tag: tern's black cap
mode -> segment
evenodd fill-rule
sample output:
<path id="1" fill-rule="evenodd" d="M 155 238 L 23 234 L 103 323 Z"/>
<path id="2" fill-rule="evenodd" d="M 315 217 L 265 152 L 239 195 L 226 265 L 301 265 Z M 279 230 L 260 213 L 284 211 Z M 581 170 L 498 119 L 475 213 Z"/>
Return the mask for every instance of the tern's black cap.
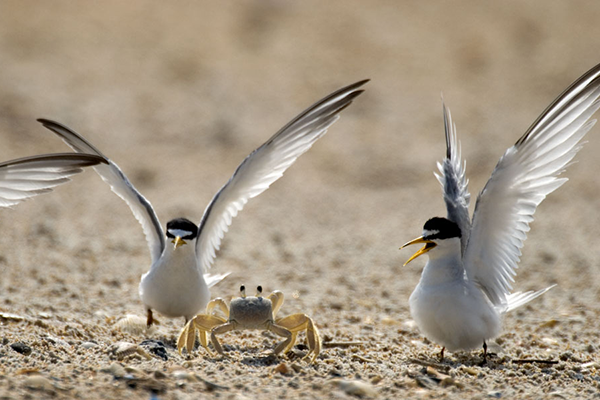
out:
<path id="1" fill-rule="evenodd" d="M 462 236 L 461 231 L 457 224 L 445 218 L 435 217 L 427 221 L 423 227 L 424 233 L 423 238 L 427 240 L 446 239 L 458 237 L 459 238 Z"/>
<path id="2" fill-rule="evenodd" d="M 198 228 L 196 224 L 185 218 L 177 218 L 172 220 L 167 223 L 167 229 L 166 236 L 170 238 L 176 238 L 172 231 L 177 230 L 189 233 L 181 237 L 182 239 L 191 240 L 195 239 L 198 234 Z"/>

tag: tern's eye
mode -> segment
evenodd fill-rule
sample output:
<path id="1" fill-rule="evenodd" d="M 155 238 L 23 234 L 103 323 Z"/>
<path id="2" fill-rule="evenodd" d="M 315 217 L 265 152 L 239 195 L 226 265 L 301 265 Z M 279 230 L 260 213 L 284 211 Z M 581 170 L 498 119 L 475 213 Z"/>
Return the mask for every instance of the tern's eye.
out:
<path id="1" fill-rule="evenodd" d="M 263 290 L 262 288 L 263 287 L 259 285 L 257 288 L 257 292 L 260 294 L 261 294 Z"/>

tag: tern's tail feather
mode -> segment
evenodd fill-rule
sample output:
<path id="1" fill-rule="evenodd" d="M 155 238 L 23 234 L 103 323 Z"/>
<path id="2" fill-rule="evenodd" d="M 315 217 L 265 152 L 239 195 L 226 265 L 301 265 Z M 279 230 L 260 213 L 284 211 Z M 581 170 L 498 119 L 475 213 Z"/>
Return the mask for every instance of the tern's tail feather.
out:
<path id="1" fill-rule="evenodd" d="M 207 285 L 209 288 L 215 285 L 221 281 L 225 278 L 231 273 L 229 272 L 222 274 L 204 274 L 203 276 Z"/>
<path id="2" fill-rule="evenodd" d="M 546 288 L 538 291 L 516 292 L 511 294 L 506 297 L 506 302 L 504 306 L 501 311 L 502 313 L 506 313 L 511 311 L 519 307 L 524 305 L 529 302 L 545 293 L 557 285 L 553 285 Z"/>

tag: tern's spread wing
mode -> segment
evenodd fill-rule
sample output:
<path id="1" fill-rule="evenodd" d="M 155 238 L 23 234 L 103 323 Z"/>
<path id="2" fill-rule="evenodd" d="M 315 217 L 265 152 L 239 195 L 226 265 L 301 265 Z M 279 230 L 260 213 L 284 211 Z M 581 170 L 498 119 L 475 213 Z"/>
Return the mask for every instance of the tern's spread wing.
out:
<path id="1" fill-rule="evenodd" d="M 106 157 L 96 148 L 85 139 L 75 132 L 63 125 L 53 121 L 45 119 L 37 120 L 56 134 L 68 145 L 75 151 L 79 153 L 91 153 L 103 157 L 107 164 L 94 167 L 96 171 L 106 183 L 108 183 L 113 191 L 128 204 L 135 217 L 141 224 L 149 246 L 153 262 L 159 259 L 165 246 L 164 234 L 157 216 L 149 201 L 141 195 L 115 163 Z"/>
<path id="2" fill-rule="evenodd" d="M 486 185 L 477 200 L 472 229 L 464 260 L 467 275 L 480 285 L 495 306 L 506 304 L 521 253 L 522 247 L 536 208 L 547 195 L 562 185 L 567 179 L 557 177 L 569 164 L 581 146 L 580 141 L 596 122 L 590 118 L 600 106 L 600 65 L 597 65 L 576 81 L 548 107 L 514 146 L 508 149 L 500 160 Z"/>
<path id="3" fill-rule="evenodd" d="M 436 177 L 442 186 L 444 199 L 446 204 L 447 212 L 447 218 L 458 225 L 462 233 L 461 240 L 461 250 L 463 255 L 467 244 L 471 227 L 469 212 L 470 194 L 468 190 L 468 181 L 465 176 L 466 164 L 461 158 L 461 148 L 460 143 L 457 138 L 455 125 L 452 121 L 450 110 L 443 103 L 444 124 L 447 150 L 446 157 L 442 163 L 438 163 L 438 167 L 440 174 L 435 173 Z"/>
<path id="4" fill-rule="evenodd" d="M 55 187 L 70 181 L 70 177 L 83 171 L 83 167 L 96 165 L 105 162 L 100 156 L 88 154 L 58 153 L 27 157 L 0 163 L 0 207 L 9 207 L 17 204 L 24 200 L 50 191 Z"/>
<path id="5" fill-rule="evenodd" d="M 352 102 L 362 91 L 357 89 L 368 81 L 364 80 L 341 89 L 320 100 L 291 121 L 265 143 L 249 155 L 241 164 L 230 179 L 211 200 L 205 211 L 199 227 L 199 236 L 196 246 L 196 253 L 203 271 L 206 272 L 210 267 L 220 246 L 221 241 L 232 220 L 250 199 L 265 191 L 271 184 L 281 177 L 285 170 L 294 163 L 296 159 L 310 148 L 316 140 L 325 134 L 328 128 L 339 118 L 338 114 Z"/>

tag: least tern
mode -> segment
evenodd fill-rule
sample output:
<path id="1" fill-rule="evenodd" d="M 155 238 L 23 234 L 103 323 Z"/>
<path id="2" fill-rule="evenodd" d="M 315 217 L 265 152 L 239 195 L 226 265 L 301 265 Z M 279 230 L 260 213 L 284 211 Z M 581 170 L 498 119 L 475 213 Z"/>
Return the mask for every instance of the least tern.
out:
<path id="1" fill-rule="evenodd" d="M 600 63 L 586 73 L 565 90 L 537 119 L 517 142 L 504 153 L 477 200 L 472 222 L 468 210 L 470 196 L 460 147 L 449 109 L 443 104 L 444 122 L 447 152 L 444 161 L 438 164 L 439 174 L 435 174 L 442 186 L 447 212 L 447 218 L 432 218 L 425 223 L 422 236 L 402 245 L 425 244 L 404 265 L 423 254 L 429 255 L 420 280 L 409 300 L 411 315 L 422 333 L 431 340 L 443 346 L 440 356 L 442 360 L 445 348 L 450 351 L 475 349 L 483 344 L 485 363 L 487 352 L 486 341 L 500 335 L 502 315 L 533 300 L 551 288 L 535 291 L 511 293 L 522 248 L 535 210 L 545 197 L 566 182 L 567 178 L 558 177 L 567 167 L 582 145 L 581 140 L 597 121 L 589 119 L 600 106 Z"/>
<path id="2" fill-rule="evenodd" d="M 153 323 L 153 309 L 168 317 L 185 317 L 186 322 L 206 307 L 210 297 L 209 288 L 227 275 L 209 276 L 207 272 L 214 260 L 223 238 L 232 220 L 250 199 L 260 194 L 283 175 L 284 171 L 294 163 L 296 159 L 311 147 L 339 117 L 339 113 L 364 91 L 358 89 L 369 80 L 363 80 L 336 91 L 311 106 L 287 124 L 261 146 L 252 152 L 238 167 L 227 183 L 219 190 L 205 209 L 201 222 L 197 225 L 185 218 L 177 218 L 168 222 L 166 228 L 166 238 L 156 214 L 150 203 L 135 188 L 116 164 L 106 157 L 88 141 L 64 125 L 45 119 L 38 120 L 55 133 L 76 152 L 92 153 L 103 157 L 109 165 L 96 166 L 96 171 L 111 187 L 113 191 L 127 203 L 144 230 L 152 258 L 150 270 L 141 277 L 139 293 L 147 311 L 147 326 Z M 171 240 L 173 247 L 166 244 L 166 240 Z"/>
<path id="3" fill-rule="evenodd" d="M 54 153 L 20 158 L 0 163 L 0 208 L 13 206 L 27 199 L 52 191 L 55 187 L 70 181 L 70 177 L 82 172 L 84 167 L 93 166 L 105 162 L 103 158 L 90 154 Z"/>

